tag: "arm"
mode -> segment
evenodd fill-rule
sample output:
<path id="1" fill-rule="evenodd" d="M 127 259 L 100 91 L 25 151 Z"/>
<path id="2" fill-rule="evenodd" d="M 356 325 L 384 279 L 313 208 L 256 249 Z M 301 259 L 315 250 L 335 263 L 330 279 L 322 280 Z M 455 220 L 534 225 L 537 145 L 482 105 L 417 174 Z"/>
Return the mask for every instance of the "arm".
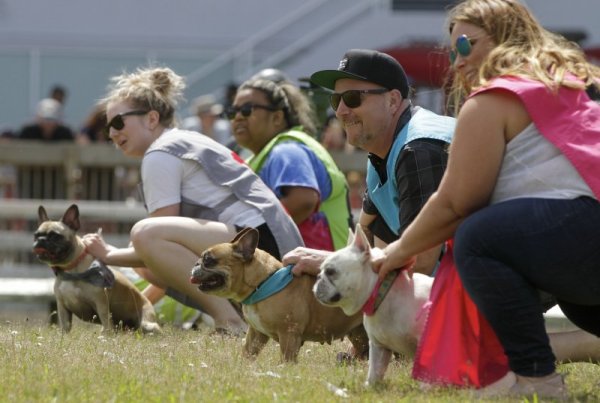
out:
<path id="1" fill-rule="evenodd" d="M 320 167 L 314 166 L 316 157 L 312 151 L 305 146 L 295 141 L 288 141 L 275 145 L 259 172 L 261 178 L 280 200 L 296 224 L 300 224 L 313 214 L 319 206 L 323 190 L 320 186 L 316 170 Z"/>
<path id="2" fill-rule="evenodd" d="M 374 233 L 370 230 L 369 225 L 376 219 L 377 215 L 373 214 L 366 213 L 364 209 L 361 209 L 358 220 L 358 224 L 360 224 L 369 242 L 373 247 L 374 243 Z"/>
<path id="3" fill-rule="evenodd" d="M 95 233 L 91 233 L 83 236 L 82 239 L 89 253 L 96 258 L 108 265 L 111 265 L 127 267 L 133 267 L 143 265 L 143 263 L 136 254 L 133 247 L 121 248 L 106 244 L 101 234 Z"/>
<path id="4" fill-rule="evenodd" d="M 499 93 L 482 93 L 466 101 L 459 115 L 454 139 L 451 146 L 448 167 L 437 192 L 432 195 L 416 218 L 399 239 L 384 249 L 385 256 L 374 261 L 374 269 L 382 277 L 395 268 L 405 265 L 412 257 L 437 245 L 452 237 L 459 224 L 469 215 L 488 204 L 500 169 L 507 139 L 519 133 L 513 125 L 507 132 L 509 118 L 515 109 L 524 110 L 522 105 L 511 96 Z"/>
<path id="5" fill-rule="evenodd" d="M 318 208 L 320 200 L 319 194 L 316 190 L 306 187 L 286 186 L 281 188 L 281 192 L 283 196 L 279 199 L 296 224 L 300 224 L 312 215 Z"/>

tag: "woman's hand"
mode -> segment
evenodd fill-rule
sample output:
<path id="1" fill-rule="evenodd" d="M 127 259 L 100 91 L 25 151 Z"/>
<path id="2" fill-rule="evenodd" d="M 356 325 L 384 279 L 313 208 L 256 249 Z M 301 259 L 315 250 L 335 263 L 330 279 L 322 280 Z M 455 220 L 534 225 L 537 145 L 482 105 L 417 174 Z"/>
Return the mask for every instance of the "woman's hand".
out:
<path id="1" fill-rule="evenodd" d="M 107 256 L 110 252 L 116 248 L 110 245 L 106 244 L 101 234 L 102 233 L 88 233 L 82 237 L 83 242 L 87 249 L 89 253 L 97 259 L 103 262 L 108 264 L 107 260 Z"/>
<path id="2" fill-rule="evenodd" d="M 387 275 L 390 272 L 397 269 L 406 269 L 408 273 L 412 278 L 413 269 L 416 261 L 416 256 L 408 256 L 402 252 L 399 241 L 395 241 L 383 249 L 383 254 L 373 259 L 372 264 L 373 271 L 378 274 L 379 279 L 383 280 Z"/>
<path id="3" fill-rule="evenodd" d="M 294 275 L 299 276 L 303 274 L 307 274 L 315 276 L 319 274 L 321 264 L 331 252 L 303 247 L 298 247 L 284 255 L 282 263 L 286 266 L 291 264 L 294 265 L 292 272 Z"/>

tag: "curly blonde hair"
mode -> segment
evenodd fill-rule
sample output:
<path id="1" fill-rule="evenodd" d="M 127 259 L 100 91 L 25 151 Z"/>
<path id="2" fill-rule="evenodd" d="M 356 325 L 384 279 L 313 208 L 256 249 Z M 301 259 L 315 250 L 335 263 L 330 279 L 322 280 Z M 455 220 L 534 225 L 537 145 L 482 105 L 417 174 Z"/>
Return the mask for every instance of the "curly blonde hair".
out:
<path id="1" fill-rule="evenodd" d="M 553 91 L 557 91 L 560 86 L 579 89 L 592 85 L 597 85 L 600 78 L 600 68 L 589 63 L 580 47 L 575 43 L 568 40 L 543 28 L 527 8 L 517 0 L 465 0 L 451 9 L 448 18 L 448 29 L 451 34 L 455 25 L 460 22 L 474 25 L 483 29 L 497 46 L 487 55 L 479 69 L 478 79 L 474 84 L 463 82 L 455 78 L 450 89 L 449 106 L 456 112 L 470 92 L 486 84 L 495 77 L 508 75 L 524 77 L 540 81 Z M 567 75 L 575 76 L 579 81 L 569 80 Z"/>
<path id="2" fill-rule="evenodd" d="M 183 100 L 183 91 L 185 87 L 184 79 L 169 68 L 163 67 L 150 67 L 146 68 L 139 68 L 133 73 L 123 73 L 111 78 L 108 95 L 100 102 L 106 104 L 112 102 L 117 102 L 124 101 L 130 103 L 133 107 L 145 110 L 154 110 L 159 113 L 161 125 L 165 127 L 173 127 L 175 124 L 175 111 L 179 101 Z"/>

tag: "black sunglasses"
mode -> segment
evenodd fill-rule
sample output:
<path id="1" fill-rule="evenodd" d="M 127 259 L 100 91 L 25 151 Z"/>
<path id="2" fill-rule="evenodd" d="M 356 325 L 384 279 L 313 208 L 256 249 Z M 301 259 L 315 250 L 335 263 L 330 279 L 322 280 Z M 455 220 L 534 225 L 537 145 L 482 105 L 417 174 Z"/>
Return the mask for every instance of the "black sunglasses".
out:
<path id="1" fill-rule="evenodd" d="M 330 103 L 333 109 L 337 110 L 339 106 L 341 100 L 343 100 L 345 105 L 349 108 L 356 108 L 360 106 L 362 102 L 362 94 L 380 94 L 391 91 L 390 89 L 384 88 L 379 88 L 375 89 L 355 90 L 348 90 L 341 93 L 332 93 L 330 96 Z"/>
<path id="2" fill-rule="evenodd" d="M 225 114 L 229 120 L 234 120 L 239 111 L 243 117 L 249 117 L 254 109 L 262 109 L 270 111 L 276 111 L 280 109 L 278 108 L 264 105 L 248 103 L 246 103 L 240 106 L 230 106 L 226 109 Z"/>
<path id="3" fill-rule="evenodd" d="M 477 40 L 475 39 L 471 39 L 466 35 L 463 34 L 457 38 L 455 44 L 455 48 L 451 48 L 449 52 L 449 57 L 451 65 L 455 65 L 454 64 L 458 55 L 462 57 L 467 57 L 471 54 L 473 46 L 476 44 Z"/>
<path id="4" fill-rule="evenodd" d="M 125 124 L 123 118 L 123 117 L 130 116 L 134 115 L 139 116 L 147 114 L 150 111 L 146 110 L 135 110 L 115 115 L 111 120 L 105 127 L 106 133 L 109 133 L 111 127 L 117 130 L 122 130 Z"/>

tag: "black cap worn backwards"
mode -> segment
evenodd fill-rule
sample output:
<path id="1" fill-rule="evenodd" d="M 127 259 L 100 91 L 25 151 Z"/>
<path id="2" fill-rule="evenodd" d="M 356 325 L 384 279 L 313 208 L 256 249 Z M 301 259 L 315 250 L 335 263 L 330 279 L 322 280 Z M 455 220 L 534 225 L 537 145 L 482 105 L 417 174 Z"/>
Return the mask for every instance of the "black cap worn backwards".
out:
<path id="1" fill-rule="evenodd" d="M 359 49 L 352 49 L 347 51 L 340 62 L 337 70 L 325 70 L 316 72 L 310 77 L 310 81 L 317 85 L 333 90 L 337 80 L 344 78 L 372 82 L 388 89 L 396 89 L 400 91 L 403 98 L 407 98 L 409 90 L 408 80 L 403 68 L 397 60 L 390 55 L 375 50 Z"/>

